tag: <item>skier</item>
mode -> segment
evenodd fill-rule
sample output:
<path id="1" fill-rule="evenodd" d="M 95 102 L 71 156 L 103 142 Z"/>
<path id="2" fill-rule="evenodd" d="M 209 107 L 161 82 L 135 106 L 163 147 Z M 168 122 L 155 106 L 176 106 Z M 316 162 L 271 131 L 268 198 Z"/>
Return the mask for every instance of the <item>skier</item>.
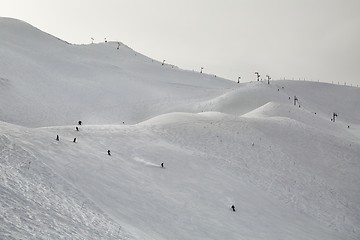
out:
<path id="1" fill-rule="evenodd" d="M 161 163 L 161 167 L 164 168 L 164 163 Z"/>
<path id="2" fill-rule="evenodd" d="M 76 131 L 79 131 L 79 129 L 80 128 L 76 127 Z"/>
<path id="3" fill-rule="evenodd" d="M 107 151 L 107 152 L 110 157 L 111 155 L 110 150 Z"/>
<path id="4" fill-rule="evenodd" d="M 74 138 L 73 140 L 74 144 L 76 142 L 76 138 Z"/>
<path id="5" fill-rule="evenodd" d="M 59 141 L 59 135 L 56 136 L 56 141 Z"/>
<path id="6" fill-rule="evenodd" d="M 81 119 L 79 122 L 78 120 L 78 125 L 81 125 L 82 123 Z"/>
<path id="7" fill-rule="evenodd" d="M 233 211 L 234 213 L 235 211 L 235 206 L 233 204 L 231 207 Z"/>

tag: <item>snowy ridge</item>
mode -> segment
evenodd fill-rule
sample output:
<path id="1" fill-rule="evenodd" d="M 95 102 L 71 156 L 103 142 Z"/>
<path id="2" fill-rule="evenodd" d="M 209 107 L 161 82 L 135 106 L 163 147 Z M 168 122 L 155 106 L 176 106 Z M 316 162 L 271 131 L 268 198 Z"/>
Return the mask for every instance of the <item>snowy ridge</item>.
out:
<path id="1" fill-rule="evenodd" d="M 291 81 L 254 82 L 239 84 L 213 76 L 179 69 L 148 58 L 121 44 L 118 50 L 116 42 L 86 45 L 71 45 L 18 20 L 0 18 L 0 54 L 0 89 L 0 239 L 195 239 L 287 239 L 343 239 L 354 240 L 360 237 L 360 115 L 357 104 L 360 100 L 359 88 L 311 82 Z M 78 131 L 74 130 L 78 120 L 84 121 Z M 335 111 L 338 115 L 335 122 L 329 121 Z M 235 213 L 229 208 L 233 203 L 237 209 Z M 294 95 L 299 99 L 294 106 Z"/>
<path id="2" fill-rule="evenodd" d="M 121 44 L 118 50 L 118 42 L 113 42 L 85 45 L 70 45 L 39 31 L 31 26 L 18 21 L 0 18 L 0 54 L 4 57 L 0 58 L 0 100 L 3 105 L 2 111 L 7 114 L 2 114 L 0 120 L 30 127 L 39 127 L 57 125 L 68 125 L 73 123 L 72 119 L 81 119 L 90 124 L 107 124 L 136 123 L 166 112 L 186 110 L 191 109 L 191 105 L 201 99 L 208 99 L 226 91 L 233 84 L 229 81 L 209 75 L 176 69 L 169 65 L 162 66 L 160 62 L 151 59 L 140 54 Z M 22 120 L 26 115 L 26 121 Z"/>

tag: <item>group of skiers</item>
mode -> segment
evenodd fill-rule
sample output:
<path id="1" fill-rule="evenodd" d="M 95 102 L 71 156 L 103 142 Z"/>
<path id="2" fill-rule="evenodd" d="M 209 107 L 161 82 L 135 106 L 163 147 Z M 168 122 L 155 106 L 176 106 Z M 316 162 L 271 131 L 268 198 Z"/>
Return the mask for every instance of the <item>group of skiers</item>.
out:
<path id="1" fill-rule="evenodd" d="M 59 141 L 60 140 L 59 135 L 56 135 L 56 141 Z M 111 152 L 112 151 L 108 150 L 107 151 L 108 156 L 111 156 Z M 160 164 L 161 168 L 164 168 L 164 164 L 163 162 Z M 77 125 L 75 128 L 76 131 L 79 131 L 79 127 Z M 80 121 L 82 120 L 78 121 L 78 125 L 82 125 L 82 121 Z M 75 137 L 73 140 L 74 143 L 76 143 L 77 138 Z"/>
<path id="2" fill-rule="evenodd" d="M 59 139 L 59 135 L 56 135 L 56 141 L 57 141 L 61 140 Z M 82 123 L 82 121 L 78 121 L 78 125 L 81 125 Z M 75 129 L 77 131 L 79 131 L 79 127 L 76 126 Z M 74 143 L 76 143 L 76 136 L 73 140 Z"/>
<path id="3" fill-rule="evenodd" d="M 59 139 L 59 135 L 56 136 L 56 141 L 57 141 L 61 140 Z M 76 142 L 76 138 L 74 138 L 73 140 L 74 144 Z"/>
<path id="4" fill-rule="evenodd" d="M 235 206 L 233 205 L 232 204 L 231 208 L 234 213 L 235 211 Z M 111 152 L 112 151 L 108 150 L 107 151 L 108 156 L 111 156 Z M 57 141 L 61 140 L 59 139 L 59 135 L 56 135 L 56 141 Z M 164 168 L 164 164 L 163 162 L 160 164 L 161 168 Z M 79 129 L 77 125 L 75 128 L 76 131 L 79 131 Z M 82 123 L 82 121 L 78 121 L 78 125 L 81 125 Z M 74 143 L 76 143 L 76 136 L 73 140 Z M 254 146 L 254 143 L 253 144 Z"/>

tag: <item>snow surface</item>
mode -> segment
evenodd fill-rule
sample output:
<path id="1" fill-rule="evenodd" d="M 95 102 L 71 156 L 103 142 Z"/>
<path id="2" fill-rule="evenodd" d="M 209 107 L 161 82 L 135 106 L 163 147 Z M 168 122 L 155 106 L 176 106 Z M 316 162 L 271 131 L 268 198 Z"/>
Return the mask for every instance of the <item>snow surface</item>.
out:
<path id="1" fill-rule="evenodd" d="M 360 113 L 357 105 L 360 101 L 360 89 L 323 83 L 291 81 L 254 82 L 239 84 L 214 76 L 187 71 L 148 58 L 123 45 L 117 50 L 117 42 L 86 45 L 72 45 L 49 35 L 19 20 L 0 17 L 0 239 L 272 239 L 360 239 Z M 74 125 L 81 119 L 84 123 L 77 132 Z M 293 96 L 298 96 L 300 106 L 293 106 Z M 330 121 L 333 112 L 339 113 L 335 123 Z M 229 208 L 233 203 L 237 209 L 235 213 Z M 159 167 L 163 161 L 165 168 Z M 55 140 L 57 134 L 61 141 Z M 111 156 L 106 155 L 109 148 Z"/>

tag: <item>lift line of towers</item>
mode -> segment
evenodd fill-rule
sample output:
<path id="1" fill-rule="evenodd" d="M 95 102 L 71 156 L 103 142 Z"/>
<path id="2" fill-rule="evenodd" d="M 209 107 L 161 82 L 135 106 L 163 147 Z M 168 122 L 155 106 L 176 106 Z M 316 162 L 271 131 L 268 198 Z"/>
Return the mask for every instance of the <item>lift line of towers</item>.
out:
<path id="1" fill-rule="evenodd" d="M 335 122 L 336 118 L 338 115 L 338 114 L 334 112 L 332 117 L 331 120 L 333 122 Z M 260 81 L 260 76 L 259 72 L 255 72 L 256 78 L 257 76 L 257 81 Z M 268 84 L 270 84 L 271 77 L 268 75 L 266 75 L 267 83 Z M 294 105 L 296 106 L 298 102 L 298 99 L 295 95 L 294 97 Z M 239 85 L 241 77 L 238 77 L 238 80 L 237 82 Z M 203 69 L 205 68 L 201 67 L 200 73 L 203 73 Z M 162 65 L 164 65 L 166 60 L 163 60 Z M 261 80 L 262 82 L 262 79 Z M 289 98 L 290 100 L 290 97 Z M 300 108 L 300 105 L 299 106 Z M 348 127 L 349 129 L 349 126 Z"/>
<path id="2" fill-rule="evenodd" d="M 333 122 L 335 122 L 336 118 L 338 115 L 338 114 L 334 112 L 332 117 L 331 120 Z M 260 76 L 259 72 L 255 72 L 256 77 L 257 81 L 260 81 Z M 266 75 L 267 84 L 270 84 L 271 77 L 268 75 Z M 296 105 L 298 101 L 298 99 L 295 95 L 294 97 L 294 105 Z M 117 42 L 118 46 L 117 45 L 117 49 L 119 49 L 121 45 L 120 42 Z M 200 73 L 204 73 L 203 72 L 204 67 L 201 67 L 200 72 Z M 241 77 L 238 77 L 238 80 L 237 82 L 239 85 Z M 165 61 L 167 60 L 163 60 L 162 63 L 163 67 L 165 65 Z M 91 38 L 93 44 L 94 39 L 95 38 Z M 107 39 L 105 37 L 105 43 L 107 43 Z M 76 139 L 76 137 L 74 140 L 75 143 Z M 262 79 L 261 80 L 262 82 Z M 346 86 L 346 83 L 345 84 Z M 299 106 L 300 108 L 300 105 Z M 78 132 L 78 129 L 77 130 Z"/>
<path id="3" fill-rule="evenodd" d="M 271 77 L 268 75 L 266 75 L 266 79 L 268 84 L 270 84 Z M 255 72 L 255 73 L 257 77 L 257 81 L 260 81 L 260 74 L 257 72 Z M 121 43 L 119 42 L 117 42 L 117 50 L 119 50 L 121 45 Z M 200 72 L 200 73 L 204 73 L 203 72 L 204 67 L 201 67 Z M 91 42 L 93 45 L 94 41 L 94 39 L 92 36 L 91 38 Z M 241 77 L 238 77 L 238 79 L 237 83 L 241 83 L 240 82 Z M 106 43 L 108 42 L 107 38 L 104 38 L 104 42 Z M 167 60 L 163 60 L 162 63 L 162 65 L 165 65 L 165 61 Z M 344 83 L 345 87 L 347 85 L 346 82 Z M 340 83 L 341 82 L 338 82 L 338 86 Z M 332 83 L 333 84 L 334 84 L 333 80 Z M 263 80 L 262 78 L 261 81 Z M 216 75 L 215 76 L 216 78 Z M 300 78 L 299 79 L 300 81 Z M 304 80 L 305 82 L 305 79 Z M 352 84 L 351 85 L 352 87 Z M 358 85 L 357 86 L 358 88 Z"/>

